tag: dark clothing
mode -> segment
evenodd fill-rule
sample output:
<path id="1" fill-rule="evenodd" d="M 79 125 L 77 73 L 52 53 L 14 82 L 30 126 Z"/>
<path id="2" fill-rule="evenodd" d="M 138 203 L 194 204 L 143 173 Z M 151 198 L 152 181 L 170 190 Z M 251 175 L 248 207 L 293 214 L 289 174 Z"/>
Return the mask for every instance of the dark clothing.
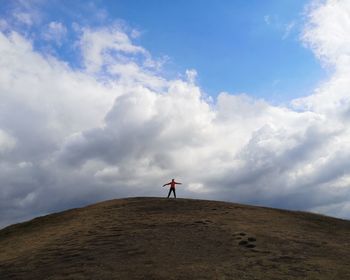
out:
<path id="1" fill-rule="evenodd" d="M 175 188 L 172 188 L 172 186 L 169 190 L 168 197 L 166 198 L 169 198 L 171 194 L 171 192 L 173 192 L 175 199 L 176 197 L 176 195 Z"/>

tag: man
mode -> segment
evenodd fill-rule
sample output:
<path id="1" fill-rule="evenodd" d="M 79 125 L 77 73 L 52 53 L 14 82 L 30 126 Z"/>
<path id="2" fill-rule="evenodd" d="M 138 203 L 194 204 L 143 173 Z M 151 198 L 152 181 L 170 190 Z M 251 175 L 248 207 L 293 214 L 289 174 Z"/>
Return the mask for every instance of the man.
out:
<path id="1" fill-rule="evenodd" d="M 168 183 L 163 185 L 164 188 L 166 185 L 170 185 L 169 193 L 168 194 L 167 198 L 169 198 L 172 191 L 174 194 L 174 198 L 176 198 L 175 187 L 176 184 L 182 184 L 178 182 L 175 182 L 175 181 L 173 178 L 172 181 Z"/>

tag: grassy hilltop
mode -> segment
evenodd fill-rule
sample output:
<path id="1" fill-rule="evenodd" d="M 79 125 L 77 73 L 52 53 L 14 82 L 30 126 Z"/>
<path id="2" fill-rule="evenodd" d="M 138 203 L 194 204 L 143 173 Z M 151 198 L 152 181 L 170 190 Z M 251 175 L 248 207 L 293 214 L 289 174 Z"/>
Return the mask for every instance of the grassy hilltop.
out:
<path id="1" fill-rule="evenodd" d="M 309 213 L 288 211 L 222 202 L 184 199 L 142 198 L 127 198 L 108 201 L 81 208 L 41 217 L 0 230 L 0 280 L 15 279 L 35 280 L 42 279 L 159 279 L 289 279 L 350 279 L 350 221 L 342 220 Z"/>

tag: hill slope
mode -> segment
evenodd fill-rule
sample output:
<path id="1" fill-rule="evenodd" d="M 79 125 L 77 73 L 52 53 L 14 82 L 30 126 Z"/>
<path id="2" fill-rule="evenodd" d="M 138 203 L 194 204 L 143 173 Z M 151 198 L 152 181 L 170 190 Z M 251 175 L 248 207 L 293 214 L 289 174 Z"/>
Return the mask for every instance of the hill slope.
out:
<path id="1" fill-rule="evenodd" d="M 71 210 L 38 218 L 31 221 L 10 226 L 0 231 L 0 280 L 12 279 L 149 279 L 338 279 L 350 279 L 350 222 L 308 213 L 286 211 L 221 202 L 183 199 L 141 198 L 130 198 L 103 202 L 83 208 Z"/>

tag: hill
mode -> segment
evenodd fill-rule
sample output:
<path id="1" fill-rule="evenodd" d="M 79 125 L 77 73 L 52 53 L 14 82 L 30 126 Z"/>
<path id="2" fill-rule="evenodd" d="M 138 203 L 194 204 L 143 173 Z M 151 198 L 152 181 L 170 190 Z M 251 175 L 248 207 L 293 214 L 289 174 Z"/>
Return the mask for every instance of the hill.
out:
<path id="1" fill-rule="evenodd" d="M 30 221 L 10 226 L 0 231 L 0 280 L 15 279 L 73 279 L 231 279 L 350 279 L 350 221 L 342 220 L 309 213 L 288 211 L 222 202 L 184 199 L 140 198 L 130 198 L 107 201 L 86 207 L 40 217 Z"/>

